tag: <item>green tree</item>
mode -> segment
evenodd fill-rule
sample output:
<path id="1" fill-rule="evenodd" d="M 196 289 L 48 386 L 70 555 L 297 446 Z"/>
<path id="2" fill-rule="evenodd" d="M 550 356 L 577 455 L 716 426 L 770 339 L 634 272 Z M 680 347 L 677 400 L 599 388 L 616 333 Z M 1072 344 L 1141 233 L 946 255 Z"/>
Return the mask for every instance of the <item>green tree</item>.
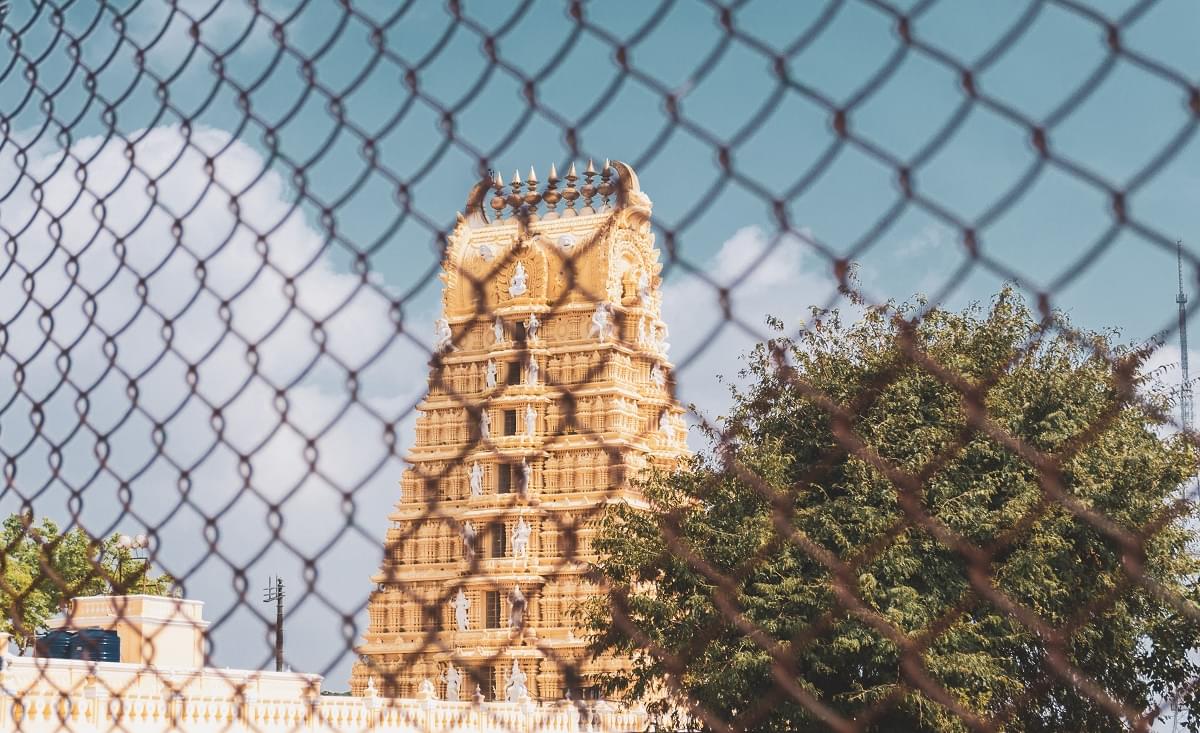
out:
<path id="1" fill-rule="evenodd" d="M 612 592 L 583 608 L 598 653 L 632 654 L 636 668 L 607 682 L 637 697 L 668 689 L 737 727 L 763 731 L 828 730 L 816 709 L 849 719 L 875 708 L 869 729 L 881 731 L 962 731 L 965 713 L 1020 731 L 1117 731 L 1129 725 L 1060 672 L 1076 669 L 1113 702 L 1137 715 L 1175 692 L 1190 706 L 1195 697 L 1185 683 L 1197 677 L 1197 560 L 1190 551 L 1189 508 L 1174 500 L 1195 469 L 1193 452 L 1183 437 L 1161 437 L 1168 395 L 1140 372 L 1148 349 L 1114 346 L 1115 334 L 1079 333 L 1060 314 L 1039 321 L 1009 288 L 989 304 L 955 312 L 913 304 L 869 309 L 861 320 L 845 326 L 836 312 L 818 312 L 800 337 L 770 339 L 749 356 L 720 433 L 709 430 L 712 449 L 676 471 L 655 474 L 643 483 L 649 508 L 612 507 L 601 526 L 597 572 Z M 1082 514 L 1106 517 L 1111 527 L 1100 530 Z"/>
<path id="2" fill-rule="evenodd" d="M 101 542 L 77 527 L 64 532 L 51 520 L 43 517 L 39 524 L 28 512 L 8 516 L 0 526 L 0 607 L 0 631 L 10 633 L 22 654 L 46 627 L 49 618 L 65 608 L 68 601 L 77 596 L 108 594 L 134 594 L 167 595 L 175 588 L 175 580 L 167 574 L 154 574 L 148 560 L 135 557 L 129 548 L 122 546 L 118 533 Z"/>

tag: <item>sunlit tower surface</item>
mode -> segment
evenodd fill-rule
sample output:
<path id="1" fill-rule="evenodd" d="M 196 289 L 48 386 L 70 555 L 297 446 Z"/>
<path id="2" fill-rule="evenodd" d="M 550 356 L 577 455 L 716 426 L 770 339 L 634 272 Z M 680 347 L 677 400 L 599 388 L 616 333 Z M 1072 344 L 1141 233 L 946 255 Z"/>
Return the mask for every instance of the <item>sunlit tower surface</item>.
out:
<path id="1" fill-rule="evenodd" d="M 1182 247 L 1181 242 L 1177 242 L 1177 253 L 1179 289 L 1176 300 L 1178 307 L 1180 347 L 1181 351 L 1180 363 L 1181 369 L 1180 404 L 1181 429 L 1190 432 L 1193 427 L 1193 394 L 1189 375 L 1187 329 L 1186 325 L 1187 311 L 1186 305 L 1187 299 L 1183 286 L 1182 261 Z"/>

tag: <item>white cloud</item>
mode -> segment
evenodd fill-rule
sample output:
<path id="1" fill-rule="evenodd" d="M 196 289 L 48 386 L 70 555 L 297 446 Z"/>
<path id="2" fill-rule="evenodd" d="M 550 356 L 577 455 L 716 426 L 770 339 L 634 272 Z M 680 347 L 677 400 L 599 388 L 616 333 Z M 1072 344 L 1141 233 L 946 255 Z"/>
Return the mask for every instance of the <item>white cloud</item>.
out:
<path id="1" fill-rule="evenodd" d="M 93 534 L 154 528 L 162 545 L 158 562 L 186 581 L 190 595 L 208 600 L 213 619 L 232 609 L 234 568 L 245 568 L 252 589 L 270 573 L 288 576 L 299 600 L 306 559 L 317 569 L 316 591 L 341 610 L 322 612 L 313 598 L 289 627 L 292 637 L 319 640 L 295 648 L 294 667 L 324 668 L 341 653 L 345 656 L 334 677 L 346 674 L 349 656 L 340 634 L 341 612 L 354 613 L 377 566 L 385 518 L 380 510 L 396 501 L 401 464 L 382 440 L 385 425 L 398 419 L 401 444 L 411 439 L 411 406 L 423 389 L 427 353 L 405 338 L 395 339 L 389 291 L 363 286 L 359 276 L 338 271 L 327 255 L 324 239 L 292 204 L 285 184 L 256 151 L 220 130 L 162 127 L 129 135 L 138 141 L 127 160 L 124 140 L 83 139 L 67 150 L 41 149 L 23 165 L 8 152 L 0 160 L 0 241 L 15 241 L 12 261 L 0 274 L 0 320 L 5 326 L 0 354 L 0 381 L 21 383 L 21 393 L 0 412 L 0 449 L 16 466 L 16 490 L 0 496 L 0 510 L 13 512 L 23 499 L 34 499 L 35 510 L 63 521 L 72 490 L 82 495 L 81 522 Z M 258 666 L 268 655 L 262 628 L 248 621 L 218 624 L 214 638 L 219 664 Z M 359 372 L 358 404 L 348 396 L 345 372 L 334 359 Z M 271 503 L 280 505 L 282 544 L 268 533 Z M 355 505 L 353 535 L 329 546 L 347 528 L 347 493 Z M 405 325 L 420 335 L 429 331 L 425 316 Z M 312 329 L 319 320 L 328 337 L 320 344 Z M 311 444 L 315 473 L 309 471 L 305 448 Z M 221 533 L 213 553 L 206 531 Z M 77 178 L 78 160 L 86 160 L 86 177 Z M 35 403 L 45 419 L 34 429 Z M 96 453 L 108 455 L 98 472 Z M 135 410 L 130 383 L 137 383 Z M 285 387 L 286 405 L 275 393 Z"/>
<path id="2" fill-rule="evenodd" d="M 766 316 L 778 317 L 791 333 L 799 329 L 809 315 L 810 306 L 826 307 L 836 293 L 836 282 L 829 262 L 800 238 L 789 235 L 774 239 L 759 227 L 745 227 L 728 239 L 710 260 L 700 265 L 702 276 L 681 270 L 665 285 L 663 299 L 664 318 L 671 329 L 672 359 L 677 365 L 677 396 L 683 404 L 695 403 L 698 417 L 713 423 L 730 406 L 729 392 L 718 377 L 734 380 L 743 363 L 738 359 L 771 334 L 766 327 Z M 719 289 L 729 288 L 729 319 L 723 311 Z"/>

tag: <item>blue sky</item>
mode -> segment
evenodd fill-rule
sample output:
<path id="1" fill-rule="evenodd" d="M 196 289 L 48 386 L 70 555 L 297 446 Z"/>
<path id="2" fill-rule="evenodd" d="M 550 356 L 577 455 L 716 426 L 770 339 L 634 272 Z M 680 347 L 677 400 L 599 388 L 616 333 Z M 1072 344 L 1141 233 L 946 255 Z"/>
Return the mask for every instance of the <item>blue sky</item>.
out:
<path id="1" fill-rule="evenodd" d="M 117 183 L 123 143 L 104 139 L 111 124 L 119 138 L 139 138 L 138 166 L 170 168 L 185 120 L 210 133 L 202 148 L 216 157 L 216 178 L 246 185 L 266 228 L 288 222 L 270 241 L 272 256 L 321 262 L 305 291 L 313 309 L 337 310 L 335 292 L 353 293 L 353 266 L 361 252 L 382 292 L 403 296 L 406 329 L 427 344 L 437 306 L 438 233 L 451 226 L 484 156 L 505 174 L 565 167 L 572 155 L 563 126 L 574 127 L 580 162 L 608 157 L 632 162 L 654 203 L 660 247 L 673 240 L 667 304 L 683 395 L 711 418 L 724 403 L 712 376 L 732 373 L 754 335 L 728 332 L 709 342 L 717 284 L 734 282 L 733 310 L 756 327 L 771 312 L 798 326 L 807 306 L 829 302 L 832 257 L 853 256 L 870 299 L 928 293 L 953 306 L 987 297 L 1012 277 L 1033 297 L 1043 291 L 1081 327 L 1118 327 L 1129 341 L 1148 338 L 1174 323 L 1175 238 L 1200 255 L 1200 148 L 1184 85 L 1200 84 L 1200 6 L 1190 0 L 1066 3 L 969 0 L 895 4 L 897 13 L 920 5 L 909 24 L 921 52 L 900 41 L 896 19 L 873 2 L 743 2 L 731 12 L 732 37 L 708 2 L 584 3 L 584 29 L 553 0 L 521 4 L 464 2 L 461 23 L 437 2 L 384 2 L 356 2 L 353 17 L 331 2 L 262 2 L 264 13 L 279 21 L 288 50 L 281 51 L 269 21 L 237 1 L 181 0 L 209 50 L 193 48 L 187 18 L 158 1 L 69 4 L 59 34 L 51 6 L 16 0 L 0 34 L 0 109 L 6 135 L 0 153 L 0 236 L 36 253 L 48 223 L 36 213 L 21 159 L 33 160 L 69 209 L 72 165 L 60 171 L 66 124 L 75 155 L 92 150 L 87 189 L 127 185 L 110 216 L 134 232 L 145 181 Z M 233 568 L 246 565 L 251 589 L 272 573 L 291 577 L 302 600 L 300 555 L 319 556 L 309 595 L 292 616 L 295 668 L 328 672 L 332 689 L 341 688 L 349 664 L 339 618 L 360 614 L 401 466 L 377 437 L 379 418 L 345 405 L 344 370 L 320 356 L 309 373 L 287 371 L 310 357 L 311 339 L 272 335 L 263 353 L 318 424 L 336 424 L 321 440 L 331 479 L 276 479 L 298 461 L 303 441 L 263 443 L 270 460 L 251 482 L 269 501 L 238 493 L 237 459 L 213 455 L 180 513 L 179 468 L 142 456 L 149 427 L 136 419 L 113 428 L 136 517 L 121 515 L 121 476 L 100 476 L 84 495 L 83 521 L 93 530 L 159 528 L 163 563 L 189 580 L 189 593 L 210 603 L 217 663 L 258 667 L 271 657 L 254 591 L 237 604 Z M 385 299 L 364 294 L 329 321 L 345 362 L 363 366 L 363 393 L 383 420 L 402 420 L 401 443 L 412 440 L 408 418 L 426 379 L 419 349 L 405 341 L 388 347 L 387 314 Z M 40 511 L 61 516 L 68 487 L 45 472 L 49 447 L 30 437 L 27 404 L 18 399 L 0 418 L 0 447 L 16 464 Z M 143 257 L 152 297 L 168 301 L 190 277 L 164 222 L 149 223 L 128 244 Z M 179 367 L 145 358 L 143 382 L 167 415 L 187 392 Z M 184 242 L 206 241 L 237 222 L 212 200 L 202 214 L 184 216 Z M 162 181 L 183 209 L 206 176 L 195 152 Z M 160 324 L 138 317 L 121 358 L 158 353 Z M 793 230 L 744 281 L 739 277 L 780 234 L 770 198 L 782 199 Z M 208 556 L 202 518 L 229 506 L 219 521 L 228 562 Z M 282 503 L 287 545 L 257 537 L 271 500 Z M 1106 188 L 1131 189 L 1126 209 L 1138 226 L 1117 228 Z M 1042 161 L 1017 116 L 1045 127 L 1055 162 Z M 902 201 L 895 168 L 868 150 L 908 166 L 920 204 Z M 771 58 L 815 28 L 812 43 L 782 62 L 791 86 L 783 85 Z M 1102 18 L 1120 21 L 1120 44 L 1144 63 L 1110 53 Z M 63 450 L 85 475 L 93 446 L 65 437 Z M 22 300 L 19 272 L 0 273 L 0 304 Z M 244 296 L 245 319 L 279 306 L 265 290 Z M 970 263 L 958 225 L 975 226 L 983 261 Z M 855 144 L 838 138 L 829 107 L 846 108 Z M 68 402 L 47 421 L 64 436 L 77 419 Z M 970 67 L 985 104 L 966 97 L 957 67 Z M 133 283 L 117 281 L 107 313 L 128 306 Z M 205 419 L 168 423 L 168 434 L 191 437 Z M 73 210 L 77 236 L 89 236 L 86 207 Z M 328 518 L 346 516 L 345 487 L 354 501 L 352 529 Z M 67 36 L 76 36 L 80 62 L 94 71 L 94 96 Z M 672 122 L 663 94 L 676 96 L 681 123 Z M 363 155 L 363 138 L 375 140 L 375 170 Z M 310 58 L 317 90 L 306 84 L 302 58 Z M 125 42 L 112 30 L 117 11 L 124 13 Z M 626 47 L 627 74 L 613 60 L 617 45 Z M 732 174 L 719 164 L 718 146 L 728 146 Z M 145 72 L 139 73 L 132 42 L 144 47 Z M 398 202 L 396 181 L 403 181 L 410 214 Z M 110 408 L 120 413 L 122 394 L 112 385 Z M 320 214 L 333 210 L 333 244 Z M 26 74 L 27 59 L 37 59 L 36 86 Z M 524 80 L 532 81 L 537 110 L 525 98 Z M 0 509 L 11 510 L 21 499 L 0 495 Z M 492 35 L 497 63 L 489 58 L 483 37 Z M 1146 71 L 1156 63 L 1176 79 Z M 226 271 L 232 293 L 239 268 Z"/>

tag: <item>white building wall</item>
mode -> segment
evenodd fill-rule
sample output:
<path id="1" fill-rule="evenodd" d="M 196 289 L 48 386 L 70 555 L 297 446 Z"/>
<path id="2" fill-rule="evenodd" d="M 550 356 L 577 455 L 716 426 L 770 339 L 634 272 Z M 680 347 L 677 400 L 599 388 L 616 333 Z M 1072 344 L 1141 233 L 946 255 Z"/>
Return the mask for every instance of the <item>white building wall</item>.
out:
<path id="1" fill-rule="evenodd" d="M 602 702 L 593 704 L 565 701 L 551 705 L 498 702 L 463 702 L 365 697 L 320 696 L 320 675 L 203 668 L 187 669 L 159 668 L 133 664 L 0 656 L 0 731 L 30 733 L 308 733 L 544 733 L 574 731 L 632 732 L 646 730 L 648 721 L 642 709 L 629 710 Z"/>

